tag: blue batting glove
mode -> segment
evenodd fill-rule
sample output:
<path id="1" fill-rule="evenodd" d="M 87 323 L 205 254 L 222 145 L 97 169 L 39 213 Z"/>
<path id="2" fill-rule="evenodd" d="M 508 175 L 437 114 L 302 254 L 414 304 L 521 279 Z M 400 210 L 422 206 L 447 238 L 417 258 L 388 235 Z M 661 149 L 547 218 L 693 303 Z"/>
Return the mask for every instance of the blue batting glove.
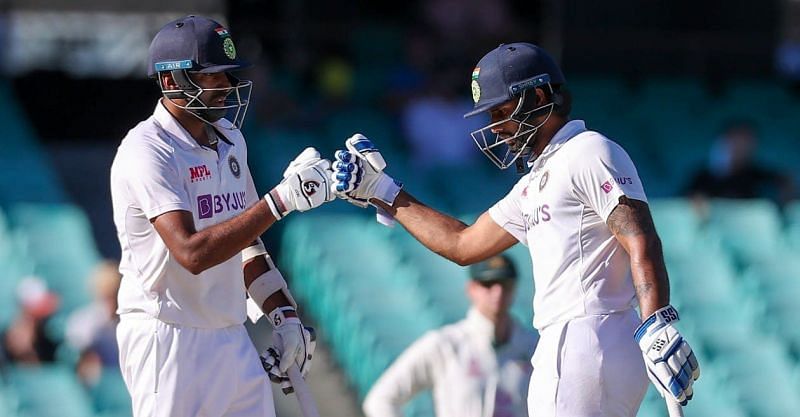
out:
<path id="1" fill-rule="evenodd" d="M 693 395 L 692 383 L 699 378 L 700 372 L 697 360 L 691 348 L 674 326 L 679 320 L 678 313 L 670 304 L 651 314 L 636 330 L 634 336 L 642 351 L 649 378 L 663 397 L 669 395 L 682 405 L 686 405 Z"/>

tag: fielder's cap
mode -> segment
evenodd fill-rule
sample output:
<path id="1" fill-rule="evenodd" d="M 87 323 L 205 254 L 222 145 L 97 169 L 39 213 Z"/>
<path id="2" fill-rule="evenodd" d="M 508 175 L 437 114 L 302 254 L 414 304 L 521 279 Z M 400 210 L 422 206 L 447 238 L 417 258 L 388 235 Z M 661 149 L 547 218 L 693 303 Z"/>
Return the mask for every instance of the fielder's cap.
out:
<path id="1" fill-rule="evenodd" d="M 484 261 L 473 264 L 469 267 L 469 271 L 470 279 L 483 282 L 500 280 L 505 279 L 517 280 L 517 271 L 511 259 L 505 255 L 497 255 Z"/>
<path id="2" fill-rule="evenodd" d="M 235 46 L 228 30 L 219 23 L 211 19 L 199 16 L 190 15 L 171 22 L 162 27 L 155 36 L 149 48 L 148 61 L 148 75 L 152 77 L 158 72 L 182 69 L 206 73 L 215 73 L 240 69 L 250 66 L 247 62 L 239 59 Z"/>
<path id="3" fill-rule="evenodd" d="M 471 85 L 474 109 L 463 116 L 466 118 L 487 111 L 509 100 L 518 95 L 523 91 L 546 83 L 561 84 L 565 83 L 565 79 L 560 69 L 551 56 L 543 49 L 533 44 L 527 43 L 502 44 L 485 55 L 478 63 L 472 72 Z"/>

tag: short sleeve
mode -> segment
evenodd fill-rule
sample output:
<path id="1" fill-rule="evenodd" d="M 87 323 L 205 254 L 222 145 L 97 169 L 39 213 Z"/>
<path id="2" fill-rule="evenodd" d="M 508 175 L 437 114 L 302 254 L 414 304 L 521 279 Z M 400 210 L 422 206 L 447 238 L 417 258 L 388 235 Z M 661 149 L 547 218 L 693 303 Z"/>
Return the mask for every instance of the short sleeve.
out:
<path id="1" fill-rule="evenodd" d="M 521 204 L 523 194 L 526 190 L 530 174 L 523 176 L 519 181 L 506 196 L 489 209 L 489 214 L 492 220 L 522 243 L 527 245 L 527 237 L 522 208 Z"/>
<path id="2" fill-rule="evenodd" d="M 253 178 L 249 169 L 245 170 L 246 176 L 246 187 L 245 191 L 246 201 L 246 206 L 249 207 L 258 202 L 261 197 L 259 196 L 257 191 L 255 187 Z"/>
<path id="3" fill-rule="evenodd" d="M 570 161 L 570 173 L 576 197 L 591 208 L 605 221 L 619 202 L 619 198 L 623 196 L 636 200 L 647 201 L 643 186 L 633 162 L 623 148 L 599 134 L 592 134 L 582 139 Z"/>
<path id="4" fill-rule="evenodd" d="M 144 147 L 129 147 L 120 151 L 126 153 L 122 159 L 123 163 L 117 166 L 114 186 L 123 186 L 127 192 L 130 203 L 142 210 L 149 220 L 169 211 L 180 210 L 192 211 L 188 194 L 179 175 L 171 154 L 164 151 L 142 146 Z"/>

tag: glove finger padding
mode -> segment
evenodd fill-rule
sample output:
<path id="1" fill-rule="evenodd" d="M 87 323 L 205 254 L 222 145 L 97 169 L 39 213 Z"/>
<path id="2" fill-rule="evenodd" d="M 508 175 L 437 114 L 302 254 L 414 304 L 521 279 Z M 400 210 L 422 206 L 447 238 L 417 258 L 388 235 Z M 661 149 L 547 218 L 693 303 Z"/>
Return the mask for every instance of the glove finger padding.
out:
<path id="1" fill-rule="evenodd" d="M 307 373 L 309 368 L 312 355 L 316 345 L 315 341 L 312 342 L 312 331 L 302 325 L 298 319 L 293 317 L 288 319 L 281 325 L 275 328 L 273 332 L 273 349 L 279 353 L 279 369 L 282 374 L 285 374 L 289 367 L 296 363 L 299 368 L 302 375 Z"/>
<path id="2" fill-rule="evenodd" d="M 363 169 L 361 167 L 360 161 L 346 162 L 338 159 L 332 165 L 334 192 L 338 194 L 350 192 L 356 188 L 361 183 Z"/>
<path id="3" fill-rule="evenodd" d="M 357 133 L 346 140 L 345 145 L 350 153 L 366 161 L 370 167 L 379 172 L 385 169 L 387 165 L 382 155 L 377 147 L 366 137 L 363 134 Z"/>
<path id="4" fill-rule="evenodd" d="M 265 352 L 260 355 L 261 363 L 271 382 L 280 385 L 281 389 L 284 394 L 288 394 L 294 392 L 293 386 L 291 384 L 290 380 L 286 374 L 280 372 L 279 367 L 280 361 L 278 352 L 273 348 L 268 348 Z"/>
<path id="5" fill-rule="evenodd" d="M 691 348 L 673 325 L 680 320 L 677 311 L 671 306 L 667 306 L 658 310 L 645 320 L 636 331 L 634 337 L 640 346 L 647 369 L 649 378 L 657 388 L 662 396 L 669 395 L 683 405 L 693 396 L 692 384 L 699 376 L 699 366 Z"/>
<path id="6" fill-rule="evenodd" d="M 362 182 L 364 170 L 362 160 L 353 156 L 349 151 L 339 150 L 335 154 L 335 161 L 332 165 L 332 170 L 331 181 L 332 191 L 336 196 L 362 208 L 366 208 L 369 204 L 367 200 L 353 197 L 351 193 L 359 187 Z"/>
<path id="7" fill-rule="evenodd" d="M 283 173 L 283 178 L 285 179 L 301 169 L 309 166 L 320 160 L 322 155 L 313 147 L 307 147 L 293 160 L 289 164 Z"/>

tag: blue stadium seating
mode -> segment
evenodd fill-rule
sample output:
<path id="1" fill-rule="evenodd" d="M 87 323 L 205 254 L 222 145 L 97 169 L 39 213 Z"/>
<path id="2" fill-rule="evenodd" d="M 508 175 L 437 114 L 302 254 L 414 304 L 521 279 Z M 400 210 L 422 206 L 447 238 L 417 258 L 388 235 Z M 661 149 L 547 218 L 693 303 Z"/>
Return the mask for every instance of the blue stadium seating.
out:
<path id="1" fill-rule="evenodd" d="M 72 369 L 58 365 L 43 365 L 38 367 L 30 367 L 20 366 L 10 367 L 7 372 L 8 388 L 19 399 L 16 412 L 19 417 L 85 417 L 93 415 L 90 398 L 79 384 Z"/>

